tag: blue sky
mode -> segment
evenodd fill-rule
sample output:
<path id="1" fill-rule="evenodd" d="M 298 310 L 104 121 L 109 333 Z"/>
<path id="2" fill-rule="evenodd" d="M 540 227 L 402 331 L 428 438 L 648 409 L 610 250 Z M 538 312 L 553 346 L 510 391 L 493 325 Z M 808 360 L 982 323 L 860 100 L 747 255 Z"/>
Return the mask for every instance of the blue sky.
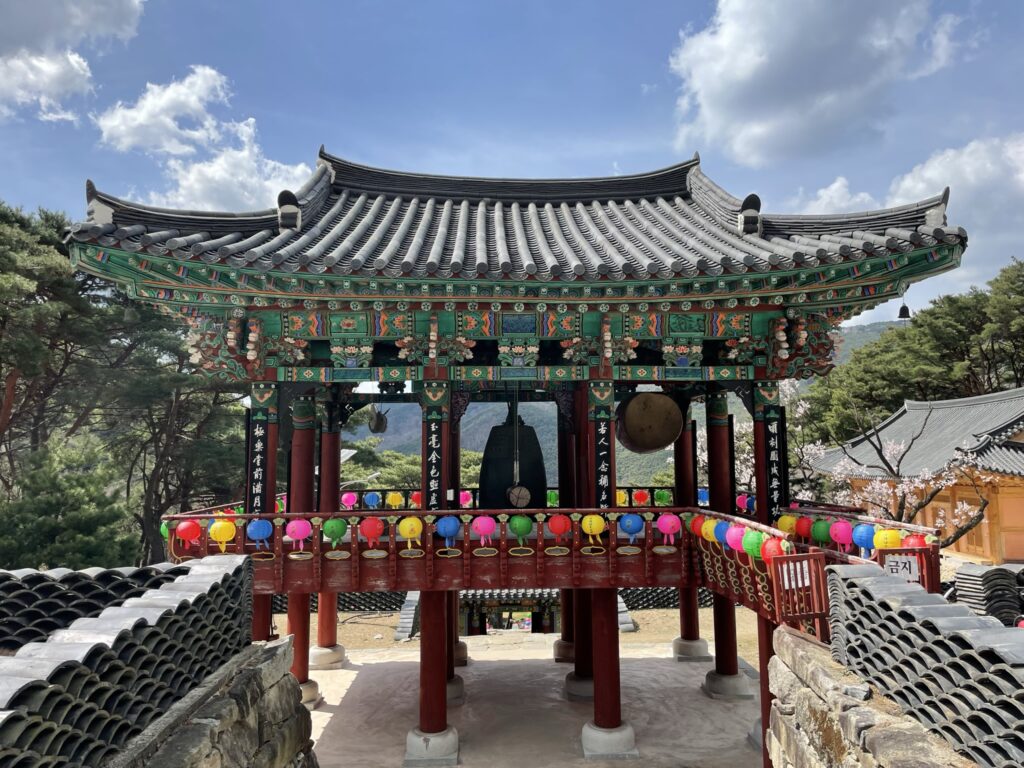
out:
<path id="1" fill-rule="evenodd" d="M 362 163 L 424 172 L 504 176 L 582 176 L 637 172 L 673 164 L 700 152 L 705 172 L 737 196 L 757 191 L 768 210 L 822 212 L 871 208 L 930 196 L 951 185 L 950 220 L 967 228 L 972 239 L 961 270 L 912 288 L 907 303 L 921 307 L 931 296 L 988 279 L 1017 252 L 1017 233 L 1024 230 L 1024 52 L 1024 4 L 1010 0 L 981 3 L 871 0 L 722 0 L 702 3 L 520 0 L 516 3 L 422 2 L 189 2 L 182 0 L 0 0 L 0 199 L 31 209 L 41 205 L 83 216 L 85 178 L 111 193 L 161 205 L 237 209 L 263 207 L 312 168 L 318 146 Z M 884 306 L 865 319 L 892 318 L 898 306 Z"/>

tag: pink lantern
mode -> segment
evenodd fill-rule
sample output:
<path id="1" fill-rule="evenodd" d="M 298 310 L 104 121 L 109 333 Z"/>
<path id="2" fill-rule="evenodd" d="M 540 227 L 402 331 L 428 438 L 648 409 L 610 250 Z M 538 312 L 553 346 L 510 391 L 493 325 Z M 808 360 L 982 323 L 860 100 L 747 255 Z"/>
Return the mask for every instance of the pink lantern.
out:
<path id="1" fill-rule="evenodd" d="M 471 529 L 480 536 L 481 545 L 486 546 L 491 546 L 491 538 L 496 528 L 496 522 L 492 517 L 486 516 L 479 516 L 474 518 L 471 524 Z"/>
<path id="2" fill-rule="evenodd" d="M 656 522 L 656 527 L 663 537 L 663 545 L 674 545 L 676 534 L 680 532 L 682 525 L 680 518 L 676 515 L 667 513 L 663 513 L 658 518 Z"/>
<path id="3" fill-rule="evenodd" d="M 726 544 L 732 549 L 740 552 L 744 551 L 742 543 L 743 537 L 746 532 L 746 527 L 738 525 L 731 525 L 726 533 Z"/>
<path id="4" fill-rule="evenodd" d="M 789 508 L 794 510 L 800 508 L 800 506 L 799 502 L 793 502 L 789 503 Z"/>
<path id="5" fill-rule="evenodd" d="M 460 507 L 467 508 L 471 506 L 473 501 L 472 492 L 468 490 L 462 490 L 459 495 L 459 499 Z"/>
<path id="6" fill-rule="evenodd" d="M 293 540 L 298 542 L 299 549 L 303 549 L 304 545 L 304 540 L 310 536 L 312 532 L 312 527 L 309 521 L 302 519 L 290 521 L 287 525 L 285 531 L 287 536 Z"/>
<path id="7" fill-rule="evenodd" d="M 737 508 L 742 510 L 746 510 L 748 497 L 746 494 L 741 494 L 736 497 L 735 501 Z"/>
<path id="8" fill-rule="evenodd" d="M 850 522 L 843 520 L 838 520 L 831 524 L 829 529 L 830 539 L 841 547 L 844 552 L 848 552 L 853 542 L 853 528 Z"/>
<path id="9" fill-rule="evenodd" d="M 351 509 L 356 505 L 358 498 L 357 493 L 350 491 L 348 491 L 342 494 L 341 499 L 342 506 L 346 509 Z"/>

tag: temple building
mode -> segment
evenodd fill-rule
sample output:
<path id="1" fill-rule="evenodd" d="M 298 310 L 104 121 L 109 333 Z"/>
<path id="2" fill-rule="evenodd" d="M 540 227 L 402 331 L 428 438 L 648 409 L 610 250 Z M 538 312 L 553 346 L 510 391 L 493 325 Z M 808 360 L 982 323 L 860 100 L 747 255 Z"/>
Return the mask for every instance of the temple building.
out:
<path id="1" fill-rule="evenodd" d="M 894 487 L 896 480 L 883 468 L 875 446 L 889 444 L 900 445 L 899 477 L 910 478 L 937 473 L 951 463 L 962 464 L 965 471 L 939 492 L 920 512 L 915 522 L 930 527 L 942 519 L 951 524 L 953 510 L 962 502 L 977 510 L 983 497 L 987 500 L 983 521 L 945 551 L 981 563 L 1024 562 L 1024 388 L 972 397 L 932 402 L 908 401 L 867 436 L 861 436 L 823 454 L 815 463 L 815 469 L 830 474 L 843 464 L 855 490 L 881 478 Z"/>
<path id="2" fill-rule="evenodd" d="M 573 665 L 564 682 L 568 697 L 593 701 L 593 719 L 582 726 L 582 750 L 587 757 L 634 756 L 644 748 L 621 713 L 616 589 L 671 586 L 680 592 L 680 632 L 672 651 L 679 661 L 710 658 L 697 621 L 697 586 L 714 593 L 714 664 L 702 687 L 713 698 L 760 696 L 763 727 L 772 715 L 767 669 L 775 627 L 784 623 L 825 641 L 829 633 L 824 564 L 855 561 L 841 542 L 784 531 L 774 523 L 788 511 L 785 422 L 777 381 L 826 374 L 832 367 L 834 325 L 904 293 L 910 284 L 959 265 L 968 236 L 945 219 L 948 191 L 914 204 L 867 212 L 815 216 L 766 213 L 757 194 L 734 197 L 706 177 L 698 158 L 654 172 L 605 178 L 546 180 L 487 179 L 394 172 L 353 164 L 321 150 L 315 172 L 300 189 L 281 191 L 275 208 L 238 213 L 168 210 L 125 201 L 87 184 L 88 219 L 72 228 L 69 251 L 77 268 L 115 282 L 133 298 L 158 306 L 189 326 L 192 360 L 202 373 L 250 389 L 245 513 L 226 517 L 221 509 L 168 517 L 170 554 L 179 563 L 223 551 L 252 556 L 252 635 L 258 641 L 270 634 L 272 594 L 288 593 L 289 632 L 296 638 L 293 671 L 312 707 L 318 694 L 309 670 L 342 663 L 345 651 L 337 644 L 337 592 L 420 591 L 419 721 L 409 724 L 406 765 L 456 764 L 460 737 L 448 721 L 448 701 L 460 699 L 459 591 L 463 590 L 560 589 L 556 660 Z M 422 487 L 407 496 L 380 488 L 342 504 L 338 480 L 339 428 L 358 408 L 409 401 L 421 405 Z M 500 461 L 465 504 L 459 471 L 460 421 L 469 404 L 486 401 L 509 403 Z M 628 447 L 646 451 L 674 445 L 675 484 L 666 498 L 617 487 L 614 434 Z M 551 495 L 523 452 L 530 441 L 516 409 L 521 402 L 548 402 L 558 418 L 557 456 L 559 482 Z M 735 393 L 754 419 L 756 495 L 737 504 L 728 393 Z M 760 691 L 740 671 L 736 645 L 736 604 L 758 613 Z M 704 402 L 710 470 L 708 507 L 697 508 L 695 431 L 689 404 Z M 931 547 L 909 544 L 904 549 L 930 574 Z M 310 651 L 310 594 L 318 594 L 318 635 Z M 924 528 L 893 525 L 892 547 Z M 848 527 L 860 522 L 857 511 L 832 511 Z"/>

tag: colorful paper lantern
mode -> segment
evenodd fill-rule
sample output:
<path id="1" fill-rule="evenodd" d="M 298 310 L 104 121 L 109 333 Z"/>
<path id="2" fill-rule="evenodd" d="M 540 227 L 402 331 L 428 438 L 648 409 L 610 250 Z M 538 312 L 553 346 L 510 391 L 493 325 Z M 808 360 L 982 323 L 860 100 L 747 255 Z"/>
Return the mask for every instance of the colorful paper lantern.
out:
<path id="1" fill-rule="evenodd" d="M 901 543 L 901 536 L 899 531 L 895 529 L 880 529 L 876 531 L 874 538 L 874 549 L 892 549 L 900 547 Z"/>
<path id="2" fill-rule="evenodd" d="M 662 541 L 663 545 L 674 545 L 676 535 L 682 530 L 682 522 L 678 516 L 670 513 L 663 513 L 656 519 L 656 527 L 663 537 Z M 699 535 L 703 524 L 704 516 L 695 516 L 690 524 L 690 528 L 694 535 Z"/>
<path id="3" fill-rule="evenodd" d="M 655 504 L 658 505 L 665 506 L 671 504 L 672 500 L 672 492 L 666 489 L 660 489 L 655 491 L 654 498 Z"/>
<path id="4" fill-rule="evenodd" d="M 547 519 L 546 524 L 548 529 L 555 537 L 556 543 L 560 544 L 563 537 L 571 531 L 571 519 L 567 516 L 563 514 L 556 514 Z"/>
<path id="5" fill-rule="evenodd" d="M 227 542 L 231 541 L 235 537 L 237 530 L 236 526 L 230 519 L 218 519 L 211 524 L 209 530 L 209 537 L 217 543 L 221 552 L 225 552 Z"/>
<path id="6" fill-rule="evenodd" d="M 929 546 L 925 536 L 921 534 L 910 534 L 903 540 L 902 545 L 903 547 L 914 548 L 923 548 Z"/>
<path id="7" fill-rule="evenodd" d="M 338 518 L 331 518 L 324 522 L 322 529 L 323 535 L 331 542 L 332 548 L 336 548 L 339 541 L 341 541 L 347 531 L 348 525 L 344 519 Z"/>
<path id="8" fill-rule="evenodd" d="M 795 534 L 803 538 L 811 538 L 813 529 L 814 519 L 810 517 L 799 517 L 796 522 L 795 527 Z"/>
<path id="9" fill-rule="evenodd" d="M 857 546 L 863 549 L 868 550 L 874 549 L 875 526 L 868 524 L 862 523 L 855 526 L 852 533 L 853 543 Z"/>
<path id="10" fill-rule="evenodd" d="M 445 539 L 445 546 L 449 548 L 454 546 L 455 537 L 458 535 L 461 527 L 461 522 L 456 516 L 448 515 L 439 519 L 435 524 L 435 529 L 437 533 Z"/>
<path id="11" fill-rule="evenodd" d="M 634 504 L 638 506 L 647 506 L 650 501 L 650 493 L 646 490 L 642 489 L 638 489 L 633 491 L 632 495 Z"/>
<path id="12" fill-rule="evenodd" d="M 167 540 L 169 536 L 169 531 L 168 526 L 166 521 L 162 521 L 160 527 L 160 531 L 161 537 L 165 540 Z"/>
<path id="13" fill-rule="evenodd" d="M 694 515 L 689 522 L 689 531 L 695 536 L 700 536 L 703 524 L 706 518 L 702 515 Z M 668 515 L 661 515 L 659 518 L 659 531 L 660 529 L 660 522 L 662 518 L 675 517 Z"/>
<path id="14" fill-rule="evenodd" d="M 411 548 L 414 542 L 420 547 L 423 528 L 423 521 L 417 517 L 405 517 L 399 521 L 397 528 L 399 535 L 407 540 L 407 548 Z"/>
<path id="15" fill-rule="evenodd" d="M 286 535 L 294 541 L 298 542 L 299 549 L 304 549 L 304 540 L 310 536 L 312 532 L 312 526 L 308 520 L 301 519 L 297 520 L 293 520 L 287 523 L 285 530 Z"/>
<path id="16" fill-rule="evenodd" d="M 844 552 L 848 551 L 853 542 L 853 526 L 849 521 L 843 520 L 837 520 L 830 525 L 829 532 L 831 540 L 841 547 Z"/>
<path id="17" fill-rule="evenodd" d="M 714 530 L 715 540 L 722 545 L 726 545 L 726 537 L 730 524 L 723 520 L 721 520 L 716 522 Z"/>
<path id="18" fill-rule="evenodd" d="M 410 506 L 413 508 L 420 508 L 422 501 L 422 495 L 421 491 L 417 490 L 411 492 L 410 497 Z"/>
<path id="19" fill-rule="evenodd" d="M 743 536 L 741 543 L 744 552 L 752 559 L 761 559 L 761 552 L 764 541 L 769 537 L 765 534 L 759 531 L 747 529 Z"/>
<path id="20" fill-rule="evenodd" d="M 359 524 L 358 528 L 361 535 L 366 539 L 368 544 L 371 549 L 377 548 L 380 538 L 384 531 L 384 522 L 378 518 L 365 518 Z"/>
<path id="21" fill-rule="evenodd" d="M 558 490 L 548 490 L 546 494 L 547 506 L 551 508 L 557 508 L 559 504 L 559 494 Z"/>
<path id="22" fill-rule="evenodd" d="M 756 496 L 747 496 L 746 509 L 749 511 L 754 511 L 756 507 Z"/>
<path id="23" fill-rule="evenodd" d="M 716 541 L 715 534 L 715 528 L 718 521 L 712 518 L 706 518 L 701 527 L 701 537 L 710 542 Z"/>
<path id="24" fill-rule="evenodd" d="M 341 495 L 341 504 L 345 509 L 350 510 L 354 508 L 358 500 L 358 496 L 355 492 L 347 491 Z"/>
<path id="25" fill-rule="evenodd" d="M 745 494 L 741 494 L 736 497 L 735 501 L 737 508 L 742 510 L 746 510 L 747 506 L 747 502 L 748 496 Z"/>
<path id="26" fill-rule="evenodd" d="M 822 544 L 827 544 L 831 542 L 830 531 L 830 524 L 828 520 L 824 519 L 818 519 L 812 524 L 811 537 L 815 542 Z"/>
<path id="27" fill-rule="evenodd" d="M 730 525 L 726 535 L 726 542 L 729 547 L 736 551 L 743 551 L 743 537 L 746 532 L 746 527 L 738 525 Z"/>
<path id="28" fill-rule="evenodd" d="M 381 503 L 381 496 L 379 492 L 375 491 L 370 491 L 363 494 L 363 502 L 364 506 L 371 509 L 375 509 L 379 507 Z"/>
<path id="29" fill-rule="evenodd" d="M 269 520 L 263 519 L 250 520 L 246 527 L 246 535 L 248 539 L 255 542 L 257 550 L 265 546 L 269 548 L 268 541 L 273 534 L 273 525 Z"/>
<path id="30" fill-rule="evenodd" d="M 403 493 L 396 491 L 389 491 L 385 497 L 385 503 L 388 508 L 397 509 L 403 505 L 405 500 Z"/>
<path id="31" fill-rule="evenodd" d="M 634 544 L 636 536 L 644 529 L 644 520 L 640 515 L 633 513 L 628 513 L 620 517 L 618 521 L 618 528 L 628 535 L 630 544 Z"/>
<path id="32" fill-rule="evenodd" d="M 796 516 L 789 514 L 782 514 L 776 522 L 776 527 L 781 531 L 788 534 L 794 533 L 795 531 L 797 520 Z"/>
<path id="33" fill-rule="evenodd" d="M 201 535 L 201 528 L 197 521 L 191 520 L 186 520 L 181 522 L 175 527 L 174 532 L 177 537 L 183 541 L 190 544 L 198 540 Z"/>
<path id="34" fill-rule="evenodd" d="M 709 490 L 705 488 L 698 488 L 697 494 L 697 498 L 698 504 L 704 505 L 709 503 Z"/>
<path id="35" fill-rule="evenodd" d="M 286 510 L 287 504 L 287 499 L 286 495 L 277 499 L 275 507 L 278 513 L 282 513 Z"/>
<path id="36" fill-rule="evenodd" d="M 620 489 L 616 491 L 616 506 L 621 507 L 625 507 L 629 505 L 628 493 L 624 490 Z"/>
<path id="37" fill-rule="evenodd" d="M 787 543 L 778 538 L 772 537 L 766 537 L 762 544 L 761 551 L 761 558 L 770 566 L 772 561 L 775 557 L 784 555 L 787 551 Z"/>
<path id="38" fill-rule="evenodd" d="M 462 490 L 459 494 L 459 503 L 461 508 L 468 508 L 472 506 L 473 500 L 473 495 L 471 491 L 467 490 Z"/>
<path id="39" fill-rule="evenodd" d="M 517 514 L 512 516 L 508 522 L 508 529 L 517 539 L 519 545 L 524 547 L 524 539 L 533 531 L 533 520 L 525 514 Z"/>
<path id="40" fill-rule="evenodd" d="M 496 529 L 496 523 L 493 517 L 483 515 L 474 518 L 471 524 L 472 529 L 480 538 L 481 544 L 485 546 L 490 546 L 492 537 Z"/>
<path id="41" fill-rule="evenodd" d="M 594 514 L 583 516 L 581 523 L 581 528 L 588 538 L 588 542 L 592 545 L 600 544 L 600 537 L 606 528 L 606 522 L 602 516 Z"/>

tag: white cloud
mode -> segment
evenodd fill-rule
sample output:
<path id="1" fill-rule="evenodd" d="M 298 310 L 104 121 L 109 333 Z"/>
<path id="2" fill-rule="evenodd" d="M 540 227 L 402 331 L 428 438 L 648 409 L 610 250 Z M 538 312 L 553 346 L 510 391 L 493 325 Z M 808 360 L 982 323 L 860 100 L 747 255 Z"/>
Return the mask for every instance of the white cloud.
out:
<path id="1" fill-rule="evenodd" d="M 901 82 L 935 72 L 951 64 L 958 48 L 953 33 L 961 19 L 948 14 L 934 21 L 928 0 L 911 0 L 899 4 L 884 0 L 824 4 L 818 0 L 720 0 L 709 26 L 697 32 L 683 31 L 670 59 L 671 70 L 683 81 L 677 102 L 678 124 L 675 144 L 685 152 L 703 144 L 718 144 L 738 163 L 757 166 L 847 140 L 862 140 L 876 134 L 889 97 Z"/>
<path id="2" fill-rule="evenodd" d="M 847 178 L 839 175 L 831 184 L 818 190 L 813 198 L 797 203 L 801 213 L 810 214 L 824 214 L 862 211 L 876 208 L 880 206 L 873 196 L 865 192 L 851 193 Z"/>
<path id="3" fill-rule="evenodd" d="M 162 85 L 147 83 L 144 92 L 134 104 L 128 105 L 120 102 L 93 118 L 102 135 L 101 141 L 120 151 L 139 149 L 149 152 L 173 155 L 191 155 L 200 146 L 209 146 L 221 138 L 218 120 L 208 111 L 211 104 L 227 104 L 229 94 L 227 78 L 212 67 L 196 65 L 185 78 Z"/>
<path id="4" fill-rule="evenodd" d="M 20 110 L 36 106 L 38 118 L 45 121 L 68 121 L 77 123 L 77 114 L 61 104 L 65 99 L 86 94 L 92 90 L 92 77 L 88 62 L 78 49 L 84 44 L 96 45 L 112 38 L 126 40 L 135 35 L 144 0 L 90 0 L 89 4 L 68 0 L 47 0 L 43 2 L 24 2 L 20 0 L 0 0 L 0 92 L 0 120 L 13 118 Z"/>
<path id="5" fill-rule="evenodd" d="M 250 118 L 241 122 L 221 124 L 222 133 L 233 135 L 235 144 L 218 148 L 209 158 L 192 162 L 172 157 L 166 165 L 166 173 L 173 186 L 167 191 L 150 195 L 150 203 L 157 205 L 178 208 L 239 211 L 260 209 L 271 206 L 282 189 L 296 189 L 308 179 L 313 169 L 304 163 L 290 165 L 271 160 L 265 156 L 257 141 L 255 120 Z"/>

